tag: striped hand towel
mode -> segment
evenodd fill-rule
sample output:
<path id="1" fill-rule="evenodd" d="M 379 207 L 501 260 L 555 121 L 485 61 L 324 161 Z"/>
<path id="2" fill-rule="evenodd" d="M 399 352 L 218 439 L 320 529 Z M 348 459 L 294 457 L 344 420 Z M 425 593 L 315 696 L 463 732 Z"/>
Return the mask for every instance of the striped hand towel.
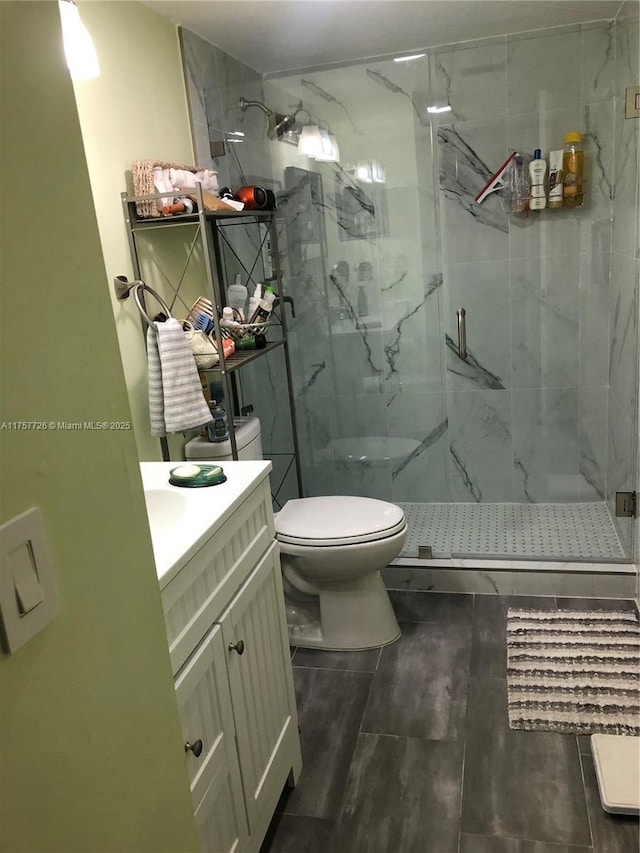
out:
<path id="1" fill-rule="evenodd" d="M 198 427 L 212 419 L 203 394 L 194 358 L 180 323 L 176 319 L 170 318 L 164 322 L 156 322 L 147 331 L 147 346 L 151 435 L 161 436 Z"/>

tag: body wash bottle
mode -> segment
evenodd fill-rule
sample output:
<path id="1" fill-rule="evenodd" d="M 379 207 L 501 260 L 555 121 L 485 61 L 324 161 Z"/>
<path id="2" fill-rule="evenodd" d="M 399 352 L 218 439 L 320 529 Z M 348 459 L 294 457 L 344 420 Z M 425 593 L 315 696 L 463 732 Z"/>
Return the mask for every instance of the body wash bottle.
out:
<path id="1" fill-rule="evenodd" d="M 531 188 L 529 206 L 530 210 L 539 210 L 546 208 L 546 194 L 544 185 L 544 181 L 547 165 L 546 161 L 541 158 L 541 149 L 536 149 L 534 153 L 534 159 L 530 162 L 529 167 L 531 182 Z"/>

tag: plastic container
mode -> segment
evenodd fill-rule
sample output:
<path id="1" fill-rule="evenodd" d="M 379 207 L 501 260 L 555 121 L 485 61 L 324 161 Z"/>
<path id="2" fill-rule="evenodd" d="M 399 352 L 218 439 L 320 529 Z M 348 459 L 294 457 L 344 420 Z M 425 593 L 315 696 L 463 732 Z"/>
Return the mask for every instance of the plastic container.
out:
<path id="1" fill-rule="evenodd" d="M 248 294 L 247 287 L 241 283 L 241 276 L 237 273 L 234 284 L 230 285 L 227 291 L 227 303 L 232 309 L 236 309 L 240 315 L 237 319 L 241 322 L 245 322 L 247 318 L 247 302 Z"/>
<path id="2" fill-rule="evenodd" d="M 220 322 L 220 326 L 224 328 L 238 329 L 241 323 L 236 319 L 234 319 L 234 315 L 238 311 L 230 306 L 225 306 L 223 309 L 223 313 Z"/>
<path id="3" fill-rule="evenodd" d="M 581 207 L 584 201 L 583 184 L 584 156 L 582 146 L 582 138 L 580 133 L 574 131 L 566 134 L 564 140 L 563 167 L 563 207 Z"/>
<path id="4" fill-rule="evenodd" d="M 531 210 L 545 209 L 547 202 L 544 184 L 547 166 L 546 160 L 542 159 L 541 153 L 541 149 L 536 149 L 534 153 L 534 158 L 529 165 L 531 184 L 529 206 Z"/>

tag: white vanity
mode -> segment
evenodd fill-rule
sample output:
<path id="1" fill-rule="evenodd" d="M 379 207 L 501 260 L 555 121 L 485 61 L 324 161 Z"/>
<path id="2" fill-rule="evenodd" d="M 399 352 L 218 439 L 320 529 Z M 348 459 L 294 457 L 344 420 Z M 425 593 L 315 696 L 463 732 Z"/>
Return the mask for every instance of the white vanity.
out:
<path id="1" fill-rule="evenodd" d="M 258 853 L 284 784 L 295 784 L 302 767 L 278 549 L 275 536 L 269 481 L 270 461 L 235 461 L 222 464 L 228 482 L 205 488 L 183 488 L 169 485 L 169 471 L 180 463 L 141 463 L 141 468 L 164 611 L 195 817 L 203 851 L 210 853 Z"/>

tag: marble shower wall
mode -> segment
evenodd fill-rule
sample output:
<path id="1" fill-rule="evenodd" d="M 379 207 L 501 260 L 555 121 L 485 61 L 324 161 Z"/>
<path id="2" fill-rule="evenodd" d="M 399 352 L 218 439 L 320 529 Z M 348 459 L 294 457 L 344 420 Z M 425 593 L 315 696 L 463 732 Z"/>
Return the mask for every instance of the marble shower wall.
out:
<path id="1" fill-rule="evenodd" d="M 280 200 L 280 244 L 288 291 L 295 299 L 296 317 L 290 321 L 294 390 L 306 493 L 361 493 L 404 501 L 601 501 L 631 477 L 637 336 L 637 123 L 621 120 L 623 90 L 637 54 L 632 25 L 604 22 L 444 47 L 408 64 L 382 60 L 264 80 L 208 45 L 216 71 L 205 100 L 208 135 L 241 128 L 248 138 L 215 164 L 232 184 L 271 173 Z M 496 194 L 477 206 L 472 198 L 511 150 L 561 149 L 565 132 L 583 131 L 587 194 L 584 208 L 515 216 L 506 212 Z M 241 94 L 288 113 L 302 100 L 306 110 L 329 124 L 341 146 L 340 165 L 309 160 L 285 143 L 267 142 L 263 115 L 255 109 L 240 113 L 236 105 Z M 263 411 L 284 399 L 278 369 L 257 377 L 251 391 Z M 456 357 L 456 308 L 467 309 L 468 360 Z M 385 167 L 385 183 L 358 182 L 353 169 L 373 160 Z M 428 114 L 427 105 L 451 105 L 450 113 Z"/>
<path id="2" fill-rule="evenodd" d="M 446 332 L 455 342 L 456 308 L 466 308 L 468 360 L 461 363 L 452 345 L 447 348 L 447 410 L 449 418 L 449 469 L 453 501 L 591 501 L 604 499 L 606 478 L 609 280 L 613 166 L 614 26 L 608 23 L 551 30 L 440 50 L 434 56 L 435 101 L 452 105 L 437 129 Z M 587 195 L 583 209 L 545 211 L 527 216 L 507 213 L 497 193 L 478 206 L 472 199 L 508 152 L 561 149 L 566 131 L 581 130 L 584 139 Z"/>
<path id="3" fill-rule="evenodd" d="M 636 17 L 622 19 L 616 24 L 615 75 L 616 101 L 614 143 L 612 270 L 609 298 L 610 331 L 609 340 L 609 390 L 608 395 L 609 425 L 607 445 L 607 502 L 613 511 L 616 491 L 638 491 L 640 484 L 637 480 L 639 360 L 638 335 L 640 244 L 639 182 L 640 132 L 640 119 L 625 119 L 623 95 L 626 87 L 640 85 L 638 63 L 640 52 L 637 7 L 636 3 Z M 635 554 L 635 562 L 639 563 L 638 540 L 634 541 L 633 519 L 616 519 L 619 535 L 627 553 Z"/>
<path id="4" fill-rule="evenodd" d="M 328 122 L 341 143 L 341 169 L 307 161 L 306 168 L 322 175 L 327 236 L 325 257 L 315 261 L 314 280 L 324 281 L 323 344 L 332 357 L 333 381 L 317 384 L 313 365 L 322 365 L 327 379 L 329 361 L 317 355 L 300 381 L 311 455 L 325 449 L 312 489 L 366 492 L 398 500 L 433 501 L 597 501 L 605 498 L 607 467 L 607 419 L 614 110 L 615 106 L 615 25 L 605 22 L 446 47 L 410 64 L 380 61 L 266 81 L 266 91 L 283 91 Z M 507 212 L 496 194 L 478 206 L 472 199 L 509 151 L 562 148 L 564 133 L 575 128 L 584 134 L 587 198 L 583 209 L 551 211 L 517 217 Z M 344 209 L 345 169 L 374 158 L 387 168 L 383 195 L 372 196 L 375 185 L 356 183 L 371 199 L 385 199 L 376 228 L 361 239 L 349 239 L 349 211 Z M 381 307 L 380 327 L 357 314 L 358 281 L 353 269 L 364 258 L 373 264 L 374 278 L 367 291 Z M 340 461 L 345 438 L 360 439 L 360 453 L 383 449 L 390 460 L 373 459 L 355 466 Z M 456 309 L 466 308 L 468 359 L 461 362 L 456 353 Z M 312 412 L 332 410 L 314 435 Z M 348 281 L 331 272 L 340 260 L 350 265 Z M 427 114 L 430 104 L 451 105 L 450 113 Z M 315 328 L 323 310 L 316 306 L 308 324 Z M 287 146 L 280 146 L 280 158 L 290 158 Z"/>

